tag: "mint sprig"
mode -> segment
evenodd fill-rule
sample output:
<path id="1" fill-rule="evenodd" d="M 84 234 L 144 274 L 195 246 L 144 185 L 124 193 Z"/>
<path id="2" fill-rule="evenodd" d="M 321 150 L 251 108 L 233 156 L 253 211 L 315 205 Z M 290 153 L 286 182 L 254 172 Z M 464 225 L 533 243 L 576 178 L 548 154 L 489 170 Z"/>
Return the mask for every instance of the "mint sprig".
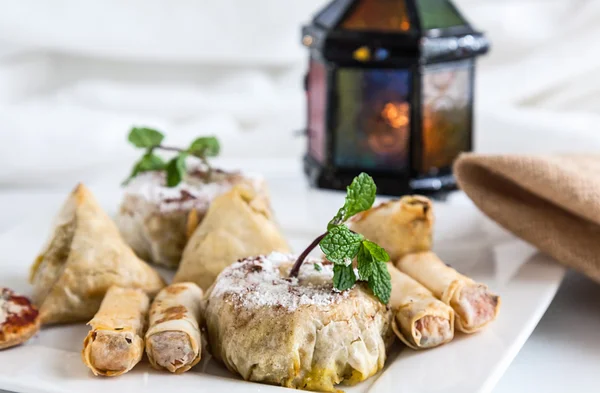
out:
<path id="1" fill-rule="evenodd" d="M 362 173 L 353 179 L 352 183 L 347 188 L 347 193 L 344 205 L 339 209 L 337 213 L 328 225 L 328 230 L 344 222 L 357 213 L 367 210 L 373 205 L 376 195 L 376 186 L 372 178 L 367 173 Z"/>
<path id="2" fill-rule="evenodd" d="M 390 259 L 388 253 L 381 247 L 375 243 L 367 240 L 361 235 L 350 230 L 345 224 L 348 219 L 356 214 L 369 209 L 374 204 L 376 193 L 376 186 L 372 178 L 365 173 L 360 173 L 348 187 L 345 202 L 328 225 L 327 232 L 318 237 L 300 256 L 291 271 L 289 276 L 297 276 L 302 263 L 311 250 L 318 245 L 329 261 L 334 262 L 333 273 L 334 271 L 333 282 L 335 288 L 341 291 L 352 288 L 357 280 L 367 282 L 374 295 L 383 303 L 388 303 L 391 292 L 391 279 L 385 263 Z M 352 261 L 356 261 L 358 273 L 357 278 Z"/>
<path id="3" fill-rule="evenodd" d="M 128 141 L 136 147 L 145 149 L 145 152 L 141 159 L 135 163 L 130 175 L 122 184 L 126 184 L 133 178 L 141 173 L 149 171 L 160 171 L 164 170 L 166 173 L 166 185 L 169 187 L 175 187 L 183 180 L 187 172 L 186 162 L 188 157 L 192 156 L 201 160 L 209 172 L 212 170 L 207 158 L 217 156 L 220 152 L 220 145 L 218 140 L 215 136 L 201 137 L 194 140 L 187 149 L 166 146 L 162 144 L 165 137 L 162 133 L 154 129 L 143 127 L 133 127 L 128 134 Z M 176 155 L 170 160 L 166 162 L 159 156 L 153 153 L 155 150 L 176 151 Z"/>

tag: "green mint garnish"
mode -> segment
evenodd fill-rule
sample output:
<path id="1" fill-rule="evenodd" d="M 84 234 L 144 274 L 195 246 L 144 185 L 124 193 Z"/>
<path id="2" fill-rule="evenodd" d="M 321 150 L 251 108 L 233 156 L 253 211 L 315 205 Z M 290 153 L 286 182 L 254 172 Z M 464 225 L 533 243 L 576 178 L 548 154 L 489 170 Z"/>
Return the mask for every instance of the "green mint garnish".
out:
<path id="1" fill-rule="evenodd" d="M 314 263 L 313 265 L 315 270 L 316 270 L 320 272 L 322 271 L 322 266 L 318 263 Z"/>
<path id="2" fill-rule="evenodd" d="M 304 259 L 317 243 L 329 261 L 334 263 L 333 283 L 335 288 L 341 291 L 351 288 L 357 280 L 352 261 L 356 260 L 359 281 L 366 281 L 375 296 L 383 303 L 388 303 L 391 292 L 391 280 L 386 263 L 389 259 L 388 253 L 381 247 L 349 229 L 345 224 L 349 218 L 372 207 L 375 200 L 376 186 L 372 178 L 364 172 L 356 177 L 348 188 L 344 206 L 338 210 L 337 214 L 328 224 L 327 232 L 316 239 L 300 256 L 291 271 L 289 276 L 296 276 Z"/>
<path id="3" fill-rule="evenodd" d="M 193 141 L 188 150 L 190 154 L 203 159 L 207 157 L 213 157 L 217 156 L 220 152 L 220 145 L 216 137 L 200 137 Z"/>
<path id="4" fill-rule="evenodd" d="M 128 139 L 135 147 L 145 149 L 145 153 L 142 157 L 135 165 L 129 177 L 122 183 L 125 184 L 138 175 L 143 172 L 152 171 L 160 171 L 164 170 L 166 173 L 166 183 L 168 187 L 175 187 L 183 180 L 187 172 L 186 163 L 187 156 L 193 156 L 200 159 L 204 164 L 210 173 L 211 167 L 207 161 L 207 157 L 214 157 L 218 155 L 220 151 L 220 146 L 216 137 L 200 137 L 194 140 L 188 149 L 182 149 L 161 145 L 165 137 L 161 132 L 150 128 L 142 127 L 134 127 L 129 132 Z M 154 154 L 154 150 L 164 150 L 176 152 L 176 155 L 167 163 L 160 157 Z"/>
<path id="5" fill-rule="evenodd" d="M 148 171 L 163 170 L 166 168 L 166 163 L 158 156 L 149 152 L 144 154 L 140 160 L 135 164 L 133 169 L 128 179 L 123 183 L 126 183 L 140 173 Z"/>
<path id="6" fill-rule="evenodd" d="M 174 187 L 178 185 L 183 179 L 187 171 L 186 168 L 186 163 L 187 153 L 179 153 L 177 156 L 170 160 L 166 167 L 167 187 Z"/>
<path id="7" fill-rule="evenodd" d="M 341 224 L 354 215 L 358 213 L 369 209 L 374 203 L 376 195 L 376 186 L 372 178 L 365 173 L 361 173 L 359 176 L 355 177 L 350 186 L 347 187 L 347 194 L 345 200 L 344 206 L 339 209 L 335 217 L 328 223 L 328 230 L 337 225 Z"/>
<path id="8" fill-rule="evenodd" d="M 368 285 L 376 296 L 378 297 L 380 301 L 386 304 L 388 304 L 391 293 L 391 277 L 387 268 L 387 265 L 385 261 L 376 261 L 373 266 L 373 271 L 371 276 L 368 281 Z"/>
<path id="9" fill-rule="evenodd" d="M 342 291 L 349 289 L 353 287 L 356 281 L 356 276 L 353 269 L 352 265 L 346 265 L 336 264 L 333 268 L 334 275 L 333 278 L 334 287 L 339 290 Z"/>
<path id="10" fill-rule="evenodd" d="M 349 264 L 357 254 L 364 238 L 362 235 L 354 233 L 348 229 L 345 225 L 339 225 L 331 228 L 323 239 L 319 243 L 320 248 L 330 261 L 339 264 Z"/>
<path id="11" fill-rule="evenodd" d="M 139 128 L 133 127 L 128 135 L 128 139 L 135 147 L 142 148 L 151 148 L 160 145 L 164 139 L 164 135 L 160 132 L 156 130 L 148 128 Z"/>

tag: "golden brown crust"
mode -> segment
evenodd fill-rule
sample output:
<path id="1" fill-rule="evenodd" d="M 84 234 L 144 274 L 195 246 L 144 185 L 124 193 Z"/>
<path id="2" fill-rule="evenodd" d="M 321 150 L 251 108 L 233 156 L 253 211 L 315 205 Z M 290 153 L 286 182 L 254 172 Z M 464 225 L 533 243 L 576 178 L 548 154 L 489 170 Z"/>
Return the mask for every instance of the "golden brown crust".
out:
<path id="1" fill-rule="evenodd" d="M 195 283 L 175 283 L 163 289 L 157 296 L 151 306 L 149 320 L 149 327 L 145 337 L 145 346 L 149 361 L 153 368 L 160 370 L 166 370 L 178 374 L 186 372 L 199 362 L 201 358 L 201 337 L 200 330 L 201 318 L 200 305 L 203 293 Z"/>
<path id="2" fill-rule="evenodd" d="M 95 375 L 110 376 L 117 376 L 129 371 L 142 359 L 144 345 L 143 334 L 145 329 L 149 303 L 148 296 L 140 289 L 123 288 L 112 286 L 108 291 L 99 310 L 94 317 L 88 324 L 92 327 L 84 341 L 84 346 L 81 354 L 83 362 Z M 119 365 L 109 369 L 104 365 L 112 363 Z M 121 355 L 122 359 L 117 358 Z"/>
<path id="3" fill-rule="evenodd" d="M 7 288 L 0 288 L 0 350 L 4 349 L 24 343 L 39 331 L 40 323 L 38 311 L 27 298 L 18 295 Z"/>
<path id="4" fill-rule="evenodd" d="M 32 283 L 34 287 L 33 301 L 39 306 L 41 323 L 46 324 L 85 321 L 90 319 L 98 309 L 107 290 L 113 285 L 142 289 L 153 296 L 164 286 L 164 282 L 158 273 L 135 255 L 122 239 L 116 226 L 98 204 L 89 190 L 80 183 L 69 197 L 57 217 L 49 240 L 36 261 L 32 270 Z"/>
<path id="5" fill-rule="evenodd" d="M 194 282 L 204 290 L 208 288 L 223 269 L 238 260 L 255 255 L 266 254 L 274 251 L 289 252 L 289 247 L 272 218 L 270 210 L 263 197 L 254 190 L 243 186 L 236 186 L 230 191 L 220 196 L 213 201 L 206 216 L 186 246 L 179 268 L 174 278 L 174 282 L 190 281 Z"/>
<path id="6" fill-rule="evenodd" d="M 414 349 L 421 349 L 434 347 L 451 341 L 454 335 L 454 327 L 455 315 L 452 308 L 439 300 L 424 286 L 409 276 L 395 268 L 392 263 L 388 263 L 388 270 L 391 276 L 392 290 L 389 304 L 394 314 L 393 328 L 398 338 L 408 346 Z M 426 330 L 423 332 L 418 329 L 420 323 L 426 318 L 439 318 L 445 320 L 445 324 L 449 329 L 443 332 Z"/>
<path id="7" fill-rule="evenodd" d="M 432 248 L 432 236 L 434 219 L 431 200 L 423 196 L 413 195 L 382 203 L 366 211 L 353 216 L 349 222 L 349 228 L 363 235 L 368 239 L 382 246 L 388 253 L 392 261 L 398 259 L 407 254 L 420 251 L 426 251 Z"/>
<path id="8" fill-rule="evenodd" d="M 476 283 L 470 278 L 460 273 L 442 261 L 435 253 L 429 251 L 410 254 L 394 262 L 396 267 L 419 282 L 433 293 L 440 300 L 454 309 L 455 315 L 456 329 L 465 333 L 472 333 L 479 330 L 495 319 L 499 311 L 500 301 L 499 297 L 491 293 L 486 285 Z M 477 316 L 478 312 L 469 299 L 464 299 L 463 294 L 475 293 L 475 303 L 487 300 L 491 303 L 491 307 L 483 318 L 474 318 L 473 315 Z"/>

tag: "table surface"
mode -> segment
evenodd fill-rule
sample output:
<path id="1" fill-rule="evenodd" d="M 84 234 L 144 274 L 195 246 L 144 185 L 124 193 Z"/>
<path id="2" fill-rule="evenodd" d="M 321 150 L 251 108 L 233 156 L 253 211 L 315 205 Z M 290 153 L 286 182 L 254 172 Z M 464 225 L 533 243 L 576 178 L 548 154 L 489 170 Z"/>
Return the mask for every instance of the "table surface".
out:
<path id="1" fill-rule="evenodd" d="M 542 391 L 547 393 L 571 391 L 582 392 L 598 392 L 597 372 L 600 365 L 600 301 L 600 285 L 575 272 L 569 272 L 550 307 L 527 342 L 493 391 L 495 393 L 512 393 Z M 0 233 L 8 229 L 48 205 L 58 205 L 64 197 L 65 191 L 48 191 L 21 190 L 0 192 Z"/>

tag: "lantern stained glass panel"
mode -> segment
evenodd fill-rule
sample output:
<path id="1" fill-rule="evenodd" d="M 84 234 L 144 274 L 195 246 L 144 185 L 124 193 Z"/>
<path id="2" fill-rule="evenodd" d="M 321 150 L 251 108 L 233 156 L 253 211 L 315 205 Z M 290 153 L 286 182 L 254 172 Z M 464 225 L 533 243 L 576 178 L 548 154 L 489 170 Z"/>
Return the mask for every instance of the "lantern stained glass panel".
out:
<path id="1" fill-rule="evenodd" d="M 327 71 L 324 64 L 313 59 L 310 60 L 307 84 L 308 106 L 308 131 L 309 151 L 310 155 L 318 161 L 323 162 L 325 155 L 325 137 L 327 97 L 326 85 Z"/>
<path id="2" fill-rule="evenodd" d="M 409 163 L 410 105 L 408 101 L 410 92 L 411 74 L 408 70 L 398 69 L 363 69 L 341 68 L 336 72 L 336 92 L 337 96 L 336 125 L 334 132 L 334 162 L 338 167 L 375 169 L 390 171 L 400 171 L 407 168 Z"/>
<path id="3" fill-rule="evenodd" d="M 423 132 L 422 136 L 423 142 L 422 161 L 420 171 L 424 174 L 435 174 L 440 169 L 450 167 L 455 159 L 460 153 L 471 149 L 471 119 L 472 61 L 447 64 L 443 66 L 431 66 L 425 68 L 422 81 L 423 85 Z"/>
<path id="4" fill-rule="evenodd" d="M 377 31 L 394 32 L 404 32 L 410 29 L 410 23 L 407 11 L 405 0 L 359 0 L 357 3 L 342 22 L 341 27 L 347 30 Z"/>
<path id="5" fill-rule="evenodd" d="M 422 28 L 427 30 L 432 29 L 440 29 L 467 24 L 461 16 L 452 4 L 451 4 L 446 0 L 418 0 L 417 5 L 419 17 Z"/>

